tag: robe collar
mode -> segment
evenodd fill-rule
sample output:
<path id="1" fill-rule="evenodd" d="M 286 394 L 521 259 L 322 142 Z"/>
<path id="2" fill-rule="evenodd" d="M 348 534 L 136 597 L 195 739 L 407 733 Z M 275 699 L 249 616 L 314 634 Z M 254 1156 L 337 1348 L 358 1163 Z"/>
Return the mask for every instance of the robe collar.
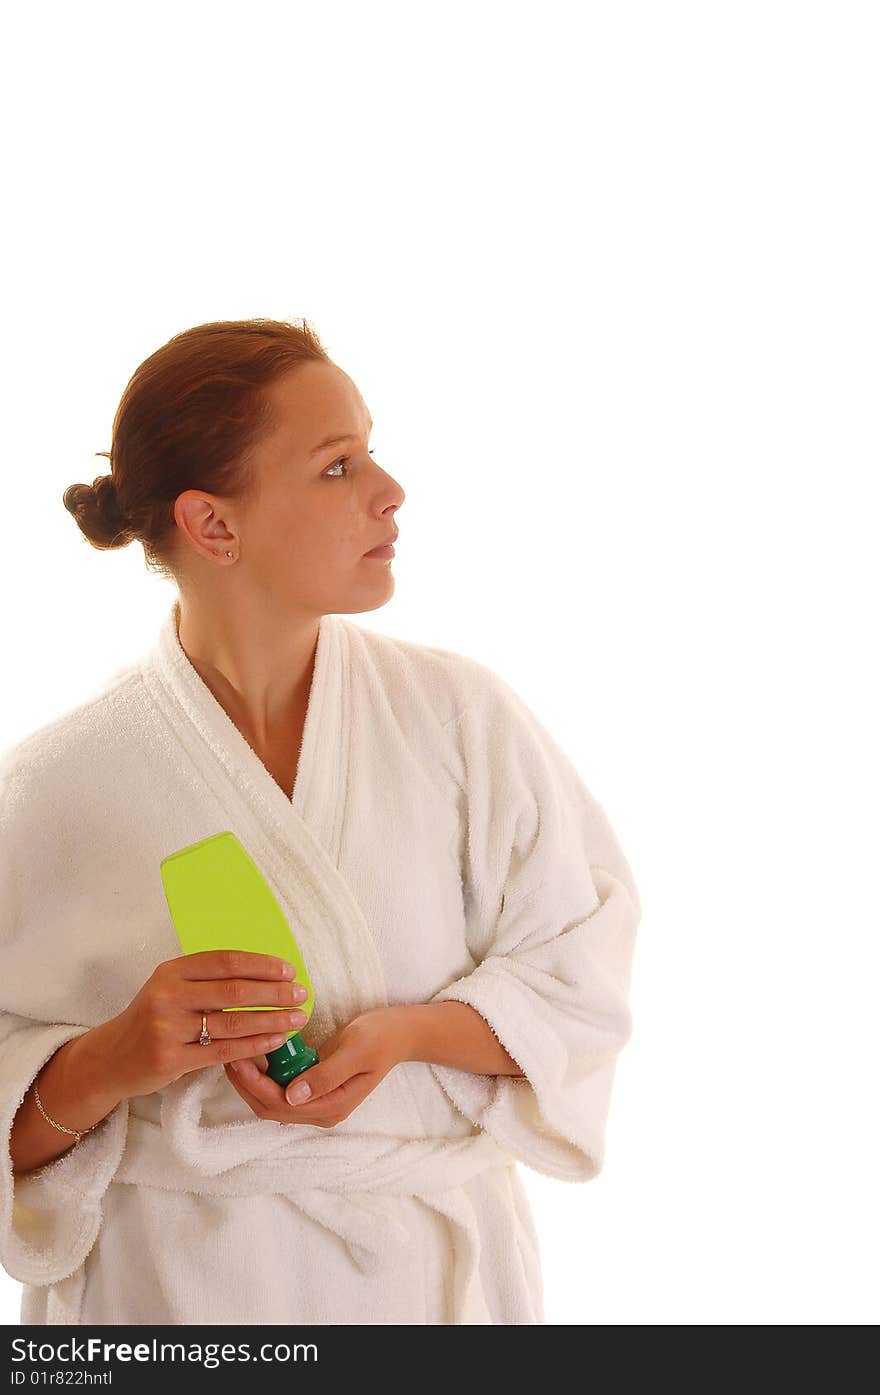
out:
<path id="1" fill-rule="evenodd" d="M 297 938 L 315 988 L 315 1024 L 328 1028 L 355 1010 L 387 1004 L 387 989 L 374 938 L 339 865 L 350 760 L 351 705 L 354 688 L 350 623 L 338 615 L 322 615 L 293 797 L 289 800 L 189 660 L 178 639 L 179 602 L 176 598 L 163 622 L 156 643 L 140 667 L 147 689 L 168 721 L 177 740 L 228 813 L 223 828 L 206 828 L 206 834 L 227 829 L 239 836 L 274 890 Z M 321 1014 L 316 977 L 324 981 L 327 1019 Z"/>
<path id="2" fill-rule="evenodd" d="M 350 720 L 349 698 L 349 647 L 345 621 L 333 614 L 321 616 L 314 665 L 293 792 L 289 799 L 187 657 L 179 639 L 180 605 L 176 598 L 162 624 L 151 658 L 156 674 L 221 766 L 234 779 L 267 804 L 282 823 L 291 824 L 291 811 L 310 827 L 334 862 L 338 862 L 340 831 L 339 808 L 345 780 L 341 753 L 347 752 Z"/>

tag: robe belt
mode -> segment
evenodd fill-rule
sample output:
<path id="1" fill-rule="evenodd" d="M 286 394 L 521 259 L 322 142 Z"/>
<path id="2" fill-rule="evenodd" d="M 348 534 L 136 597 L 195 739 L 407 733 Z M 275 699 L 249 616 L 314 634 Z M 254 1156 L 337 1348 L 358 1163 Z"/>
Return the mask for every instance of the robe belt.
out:
<path id="1" fill-rule="evenodd" d="M 265 1121 L 264 1153 L 223 1170 L 221 1141 L 235 1132 L 236 1125 L 198 1131 L 206 1135 L 203 1158 L 190 1148 L 185 1162 L 156 1123 L 130 1115 L 124 1153 L 112 1181 L 198 1194 L 230 1197 L 266 1193 L 282 1195 L 345 1242 L 354 1262 L 363 1272 L 377 1270 L 383 1262 L 394 1262 L 390 1245 L 409 1243 L 410 1231 L 401 1222 L 370 1206 L 370 1196 L 413 1196 L 449 1220 L 459 1231 L 459 1243 L 454 1244 L 453 1323 L 490 1323 L 478 1276 L 481 1245 L 477 1217 L 463 1184 L 492 1168 L 515 1167 L 515 1160 L 485 1131 L 454 1138 L 397 1139 L 375 1134 L 334 1133 L 311 1125 L 281 1125 Z M 303 1178 L 320 1178 L 319 1186 L 303 1186 Z M 290 1164 L 290 1185 L 285 1187 L 285 1164 Z"/>

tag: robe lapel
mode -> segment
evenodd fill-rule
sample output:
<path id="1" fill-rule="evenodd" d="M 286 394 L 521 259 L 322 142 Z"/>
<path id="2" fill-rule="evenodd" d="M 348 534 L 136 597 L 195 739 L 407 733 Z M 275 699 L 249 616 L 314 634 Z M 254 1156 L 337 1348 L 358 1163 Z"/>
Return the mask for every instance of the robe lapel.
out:
<path id="1" fill-rule="evenodd" d="M 304 1036 L 318 1041 L 355 1013 L 369 1007 L 388 1005 L 387 990 L 376 945 L 362 912 L 338 866 L 348 776 L 353 678 L 347 621 L 333 614 L 322 617 L 295 784 L 289 800 L 190 662 L 178 639 L 179 604 L 176 599 L 162 626 L 156 645 L 141 666 L 146 685 L 205 779 L 218 794 L 229 817 L 226 826 L 238 836 L 271 885 L 303 953 L 315 991 L 315 1011 Z M 193 841 L 221 828 L 193 833 Z"/>

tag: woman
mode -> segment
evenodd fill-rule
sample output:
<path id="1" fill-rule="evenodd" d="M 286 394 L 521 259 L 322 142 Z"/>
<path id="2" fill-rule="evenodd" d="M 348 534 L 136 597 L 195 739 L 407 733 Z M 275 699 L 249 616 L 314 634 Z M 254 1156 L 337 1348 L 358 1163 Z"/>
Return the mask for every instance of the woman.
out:
<path id="1" fill-rule="evenodd" d="M 22 1323 L 543 1323 L 539 1246 L 516 1162 L 565 1180 L 588 1180 L 600 1170 L 615 1061 L 630 1032 L 628 993 L 640 898 L 606 816 L 560 748 L 512 689 L 487 666 L 460 654 L 382 635 L 344 617 L 381 607 L 394 592 L 389 554 L 405 493 L 371 455 L 369 413 L 352 380 L 331 361 L 309 325 L 261 320 L 204 324 L 174 337 L 137 369 L 115 414 L 110 474 L 66 490 L 63 502 L 96 548 L 142 542 L 148 567 L 174 582 L 178 593 L 152 651 L 89 699 L 6 751 L 0 765 L 3 936 L 0 963 L 4 1134 L 3 1267 L 23 1284 Z M 268 880 L 294 932 L 312 981 L 315 1009 L 301 1035 L 320 1057 L 295 1083 L 312 1089 L 299 1101 L 267 1075 L 268 1032 L 289 1031 L 297 994 L 270 956 L 181 955 L 158 870 L 163 857 L 225 829 L 234 832 Z M 223 1005 L 258 1002 L 272 1013 L 223 1012 Z"/>

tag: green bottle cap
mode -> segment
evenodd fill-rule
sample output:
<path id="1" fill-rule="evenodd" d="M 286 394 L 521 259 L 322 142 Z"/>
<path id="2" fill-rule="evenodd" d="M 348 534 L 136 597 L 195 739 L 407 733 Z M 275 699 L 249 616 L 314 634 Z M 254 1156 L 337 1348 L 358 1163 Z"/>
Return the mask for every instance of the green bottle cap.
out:
<path id="1" fill-rule="evenodd" d="M 268 1069 L 267 1074 L 277 1083 L 284 1085 L 319 1061 L 318 1051 L 304 1042 L 299 1032 L 294 1032 L 282 1046 L 266 1053 Z"/>

